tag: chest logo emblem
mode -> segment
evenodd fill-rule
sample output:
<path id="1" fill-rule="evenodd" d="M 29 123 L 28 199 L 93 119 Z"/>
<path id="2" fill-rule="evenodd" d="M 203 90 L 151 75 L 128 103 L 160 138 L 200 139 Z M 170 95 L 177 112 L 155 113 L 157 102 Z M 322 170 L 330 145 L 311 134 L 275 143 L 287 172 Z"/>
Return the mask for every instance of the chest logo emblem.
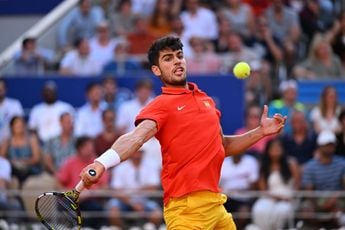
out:
<path id="1" fill-rule="evenodd" d="M 210 108 L 211 106 L 211 104 L 207 101 L 203 101 L 203 102 L 205 106 L 205 107 Z"/>
<path id="2" fill-rule="evenodd" d="M 185 105 L 181 106 L 178 106 L 177 109 L 179 111 L 183 110 L 185 107 Z"/>

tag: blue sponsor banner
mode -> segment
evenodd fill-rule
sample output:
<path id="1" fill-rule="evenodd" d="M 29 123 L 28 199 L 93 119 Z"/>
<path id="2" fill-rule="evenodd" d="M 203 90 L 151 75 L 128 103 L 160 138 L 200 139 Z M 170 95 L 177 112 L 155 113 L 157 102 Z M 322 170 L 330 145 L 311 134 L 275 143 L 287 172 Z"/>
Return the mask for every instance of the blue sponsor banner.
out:
<path id="1" fill-rule="evenodd" d="M 0 0 L 0 15 L 39 15 L 46 14 L 50 11 L 60 3 L 63 1 L 61 0 Z"/>

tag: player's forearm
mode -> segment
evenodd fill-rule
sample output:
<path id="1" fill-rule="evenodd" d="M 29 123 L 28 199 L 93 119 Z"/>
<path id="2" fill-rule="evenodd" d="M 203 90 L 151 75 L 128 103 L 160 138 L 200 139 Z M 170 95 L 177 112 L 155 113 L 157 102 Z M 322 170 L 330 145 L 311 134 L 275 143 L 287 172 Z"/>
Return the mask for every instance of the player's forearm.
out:
<path id="1" fill-rule="evenodd" d="M 242 153 L 248 148 L 264 137 L 264 135 L 263 131 L 261 127 L 257 127 L 259 128 L 254 129 L 243 134 L 239 135 L 224 136 L 223 139 L 223 143 L 225 150 L 226 156 L 234 155 L 237 154 Z"/>
<path id="2" fill-rule="evenodd" d="M 111 149 L 115 150 L 118 154 L 120 157 L 121 161 L 127 160 L 131 155 L 139 149 L 140 149 L 143 144 L 147 141 L 146 138 L 139 135 L 136 135 L 136 133 L 132 132 L 125 134 L 118 138 L 116 142 L 111 146 Z"/>
<path id="3" fill-rule="evenodd" d="M 106 169 L 116 165 L 125 160 L 126 160 L 144 144 L 148 140 L 154 136 L 157 131 L 156 125 L 155 121 L 145 120 L 137 127 L 133 131 L 123 135 L 116 140 L 110 149 L 109 149 L 99 157 L 95 160 L 102 164 Z"/>

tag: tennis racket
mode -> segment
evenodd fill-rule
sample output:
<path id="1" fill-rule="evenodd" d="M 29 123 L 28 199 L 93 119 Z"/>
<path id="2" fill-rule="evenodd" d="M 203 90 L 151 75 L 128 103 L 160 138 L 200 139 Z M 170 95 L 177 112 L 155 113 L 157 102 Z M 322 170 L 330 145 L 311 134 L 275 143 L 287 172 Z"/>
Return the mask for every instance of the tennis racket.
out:
<path id="1" fill-rule="evenodd" d="M 80 210 L 79 205 L 79 195 L 85 188 L 84 184 L 81 180 L 73 190 L 68 191 L 64 192 L 46 192 L 42 194 L 36 199 L 35 206 L 35 211 L 38 218 L 45 227 L 50 230 L 80 229 L 82 225 L 82 219 Z M 96 171 L 91 168 L 88 172 L 90 176 L 96 176 Z"/>

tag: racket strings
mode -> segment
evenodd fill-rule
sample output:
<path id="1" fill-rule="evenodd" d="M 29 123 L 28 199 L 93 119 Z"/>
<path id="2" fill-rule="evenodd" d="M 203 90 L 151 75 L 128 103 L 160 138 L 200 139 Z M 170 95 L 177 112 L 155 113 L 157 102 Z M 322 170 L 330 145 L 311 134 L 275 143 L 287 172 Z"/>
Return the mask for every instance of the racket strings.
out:
<path id="1" fill-rule="evenodd" d="M 40 199 L 38 204 L 41 217 L 46 223 L 54 229 L 59 230 L 59 229 L 63 230 L 67 228 L 72 228 L 77 226 L 78 222 L 77 220 L 78 216 L 77 212 L 72 208 L 71 204 L 72 204 L 70 200 L 63 196 L 54 196 L 50 195 L 48 196 L 44 196 Z"/>

